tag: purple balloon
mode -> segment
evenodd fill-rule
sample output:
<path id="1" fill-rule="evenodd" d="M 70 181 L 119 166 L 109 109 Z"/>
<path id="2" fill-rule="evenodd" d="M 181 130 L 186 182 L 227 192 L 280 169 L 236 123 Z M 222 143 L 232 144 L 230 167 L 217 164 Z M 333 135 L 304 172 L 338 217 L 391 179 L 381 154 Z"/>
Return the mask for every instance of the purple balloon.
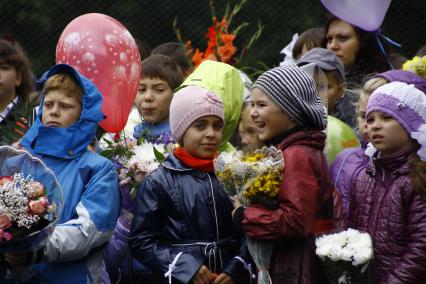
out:
<path id="1" fill-rule="evenodd" d="M 390 5 L 391 0 L 321 0 L 321 1 L 328 11 L 340 19 L 360 28 L 367 31 L 374 31 L 378 30 L 382 23 L 386 13 Z"/>

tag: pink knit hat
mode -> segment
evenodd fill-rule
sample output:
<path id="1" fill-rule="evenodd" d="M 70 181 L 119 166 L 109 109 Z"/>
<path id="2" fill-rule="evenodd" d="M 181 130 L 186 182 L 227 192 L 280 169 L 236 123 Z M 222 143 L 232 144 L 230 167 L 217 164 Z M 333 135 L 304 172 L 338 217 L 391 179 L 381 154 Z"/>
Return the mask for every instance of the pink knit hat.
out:
<path id="1" fill-rule="evenodd" d="M 224 113 L 222 99 L 213 92 L 207 89 L 197 86 L 188 86 L 181 89 L 173 95 L 170 107 L 170 117 L 169 117 L 172 136 L 175 141 L 180 142 L 184 134 L 191 124 L 200 117 L 212 115 L 217 116 L 224 122 Z"/>

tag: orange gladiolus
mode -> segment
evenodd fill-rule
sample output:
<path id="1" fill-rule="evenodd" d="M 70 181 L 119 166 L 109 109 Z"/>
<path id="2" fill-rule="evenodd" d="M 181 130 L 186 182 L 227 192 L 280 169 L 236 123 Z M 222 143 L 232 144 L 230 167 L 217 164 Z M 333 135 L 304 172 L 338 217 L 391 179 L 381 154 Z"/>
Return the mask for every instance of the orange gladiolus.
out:
<path id="1" fill-rule="evenodd" d="M 237 49 L 235 46 L 231 45 L 223 45 L 218 48 L 218 53 L 221 58 L 221 61 L 225 63 L 228 63 L 229 61 L 235 53 L 236 53 Z"/>
<path id="2" fill-rule="evenodd" d="M 203 60 L 203 52 L 200 52 L 198 48 L 197 48 L 192 58 L 192 60 L 195 66 L 198 66 Z"/>
<path id="3" fill-rule="evenodd" d="M 221 22 L 220 23 L 220 27 L 221 25 L 222 29 L 226 30 L 228 27 L 228 22 L 226 18 L 223 18 Z"/>
<path id="4" fill-rule="evenodd" d="M 233 42 L 236 36 L 237 35 L 231 34 L 222 34 L 221 37 L 221 39 L 224 45 L 233 45 Z"/>

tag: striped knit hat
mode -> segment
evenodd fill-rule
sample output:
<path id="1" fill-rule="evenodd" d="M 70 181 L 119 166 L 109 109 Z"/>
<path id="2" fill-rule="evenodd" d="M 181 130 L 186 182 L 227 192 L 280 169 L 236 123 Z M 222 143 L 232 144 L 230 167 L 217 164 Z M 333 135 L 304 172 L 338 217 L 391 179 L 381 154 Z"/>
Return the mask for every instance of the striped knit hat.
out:
<path id="1" fill-rule="evenodd" d="M 317 93 L 315 82 L 312 77 L 295 65 L 284 65 L 269 70 L 262 74 L 254 83 L 252 89 L 257 88 L 261 90 L 284 112 L 298 125 L 305 126 L 309 126 L 321 130 L 325 129 L 327 125 L 327 115 L 325 107 Z"/>

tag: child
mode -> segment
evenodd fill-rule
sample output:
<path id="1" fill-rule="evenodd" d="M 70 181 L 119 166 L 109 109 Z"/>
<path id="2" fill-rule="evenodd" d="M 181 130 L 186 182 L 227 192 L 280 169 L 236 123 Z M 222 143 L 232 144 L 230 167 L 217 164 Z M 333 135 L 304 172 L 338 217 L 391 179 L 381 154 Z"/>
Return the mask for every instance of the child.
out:
<path id="1" fill-rule="evenodd" d="M 168 56 L 176 61 L 176 62 L 181 69 L 184 77 L 185 79 L 193 70 L 192 66 L 190 66 L 189 62 L 189 58 L 185 52 L 185 50 L 182 45 L 178 42 L 167 42 L 162 44 L 161 44 L 156 47 L 151 51 L 151 55 L 156 54 L 160 54 Z"/>
<path id="2" fill-rule="evenodd" d="M 305 30 L 301 35 L 300 35 L 295 43 L 293 48 L 292 53 L 293 58 L 297 61 L 298 60 L 307 52 L 312 49 L 317 47 L 321 47 L 321 45 L 324 35 L 324 28 L 320 27 L 316 27 Z"/>
<path id="3" fill-rule="evenodd" d="M 169 110 L 170 103 L 173 95 L 173 90 L 181 84 L 183 80 L 183 75 L 178 65 L 170 58 L 164 55 L 158 54 L 150 56 L 142 61 L 142 71 L 140 85 L 137 97 L 135 101 L 138 111 L 143 120 L 140 124 L 136 125 L 135 130 L 133 135 L 136 139 L 141 138 L 153 143 L 160 139 L 170 139 Z M 130 223 L 126 221 L 126 215 L 125 213 L 120 216 L 112 237 L 107 246 L 105 258 L 106 269 L 109 275 L 110 280 L 114 282 L 121 277 L 125 281 L 129 278 L 128 253 L 127 237 L 129 232 Z M 133 266 L 134 273 L 138 275 L 137 278 L 144 279 L 145 282 L 150 282 L 149 278 L 150 274 L 148 270 L 135 262 Z M 123 209 L 133 212 L 133 208 L 127 208 L 127 206 L 134 207 L 133 201 L 131 204 L 123 203 Z M 130 197 L 124 197 L 130 193 L 127 188 L 122 193 L 122 197 L 130 199 Z"/>
<path id="4" fill-rule="evenodd" d="M 251 145 L 256 148 L 262 144 L 259 138 L 257 127 L 250 115 L 251 109 L 251 105 L 250 101 L 244 101 L 243 108 L 241 114 L 241 118 L 238 125 L 238 133 L 240 140 L 240 145 L 243 147 Z"/>
<path id="5" fill-rule="evenodd" d="M 329 176 L 327 162 L 323 152 L 325 145 L 325 135 L 323 131 L 327 125 L 327 115 L 324 107 L 317 93 L 313 78 L 298 67 L 293 65 L 284 65 L 264 72 L 254 83 L 251 96 L 252 107 L 251 116 L 258 128 L 260 139 L 267 145 L 273 145 L 283 151 L 285 165 L 283 179 L 279 196 L 279 205 L 277 210 L 269 210 L 259 207 L 250 206 L 244 209 L 242 226 L 248 237 L 261 240 L 275 240 L 275 247 L 271 259 L 270 272 L 273 283 L 323 283 L 323 277 L 320 268 L 320 264 L 316 262 L 314 238 L 316 234 L 328 231 L 333 228 L 333 185 Z"/>
<path id="6" fill-rule="evenodd" d="M 44 94 L 37 119 L 21 141 L 23 148 L 41 159 L 55 174 L 63 190 L 64 207 L 58 223 L 42 250 L 29 254 L 7 254 L 3 257 L 11 265 L 27 265 L 30 259 L 38 263 L 33 266 L 32 283 L 100 283 L 104 245 L 110 237 L 118 216 L 120 203 L 117 176 L 112 162 L 86 149 L 93 138 L 99 122 L 103 119 L 101 94 L 92 82 L 68 65 L 62 64 L 53 67 L 43 76 Z"/>
<path id="7" fill-rule="evenodd" d="M 345 89 L 346 85 L 345 80 L 344 68 L 342 63 L 335 53 L 329 50 L 321 48 L 313 48 L 305 54 L 302 57 L 297 63 L 298 66 L 302 66 L 312 63 L 322 71 L 323 71 L 327 80 L 327 84 L 325 84 L 327 92 L 327 106 L 328 114 L 333 116 L 341 120 L 351 126 L 354 126 L 355 110 L 355 104 L 357 97 L 351 94 L 353 93 L 345 94 Z"/>
<path id="8" fill-rule="evenodd" d="M 33 82 L 29 62 L 23 51 L 16 42 L 12 43 L 0 38 L 0 129 L 0 145 L 9 145 L 19 140 L 24 135 L 28 128 L 32 123 L 35 117 L 35 112 L 31 106 L 29 97 L 33 87 Z"/>
<path id="9" fill-rule="evenodd" d="M 393 82 L 375 89 L 368 102 L 366 116 L 368 138 L 377 150 L 374 154 L 372 163 L 358 177 L 352 187 L 349 209 L 349 227 L 369 233 L 372 238 L 375 262 L 376 283 L 426 283 L 426 186 L 426 140 L 426 95 L 412 85 L 400 82 Z"/>
<path id="10" fill-rule="evenodd" d="M 339 154 L 336 157 L 330 169 L 334 184 L 341 196 L 344 209 L 347 212 L 349 205 L 349 191 L 351 183 L 355 180 L 358 175 L 366 166 L 370 160 L 369 156 L 365 154 L 368 142 L 365 124 L 365 117 L 368 100 L 370 96 L 377 88 L 390 82 L 398 81 L 407 83 L 408 84 L 413 84 L 419 89 L 426 92 L 426 80 L 425 80 L 411 72 L 400 70 L 391 70 L 376 75 L 364 83 L 360 91 L 359 100 L 357 106 L 358 131 L 360 138 L 361 146 L 356 148 L 349 148 L 344 150 Z"/>
<path id="11" fill-rule="evenodd" d="M 133 221 L 129 238 L 129 243 L 133 256 L 153 270 L 157 278 L 157 283 L 198 283 L 209 284 L 215 273 L 219 274 L 213 283 L 249 283 L 251 274 L 244 270 L 245 259 L 241 256 L 235 257 L 240 252 L 238 242 L 231 235 L 233 229 L 231 213 L 234 207 L 213 172 L 213 159 L 217 153 L 221 141 L 224 124 L 223 104 L 220 98 L 213 92 L 198 86 L 187 86 L 175 93 L 170 108 L 170 121 L 173 138 L 181 145 L 163 163 L 160 167 L 145 179 L 138 193 L 135 216 Z"/>
<path id="12" fill-rule="evenodd" d="M 133 136 L 137 139 L 142 137 L 153 143 L 163 135 L 170 134 L 169 117 L 169 108 L 174 89 L 178 87 L 183 81 L 183 75 L 178 65 L 169 57 L 159 54 L 154 54 L 142 61 L 142 69 L 140 85 L 137 97 L 135 101 L 139 113 L 143 119 L 142 123 L 135 126 Z"/>

